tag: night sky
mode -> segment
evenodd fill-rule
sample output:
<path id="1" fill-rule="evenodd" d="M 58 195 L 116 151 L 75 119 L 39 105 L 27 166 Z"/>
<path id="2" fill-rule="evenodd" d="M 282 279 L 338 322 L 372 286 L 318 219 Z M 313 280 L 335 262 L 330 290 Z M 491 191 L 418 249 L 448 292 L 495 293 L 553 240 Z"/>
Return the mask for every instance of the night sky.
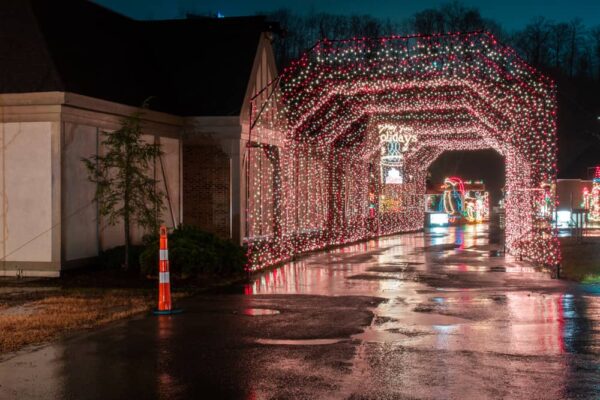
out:
<path id="1" fill-rule="evenodd" d="M 201 15 L 215 15 L 217 12 L 225 16 L 242 16 L 268 12 L 283 8 L 288 8 L 298 13 L 323 12 L 334 14 L 361 15 L 367 14 L 400 22 L 413 16 L 416 12 L 429 8 L 436 8 L 452 0 L 323 0 L 319 1 L 263 0 L 93 0 L 100 4 L 136 19 L 168 19 L 185 17 L 186 13 L 193 13 Z M 551 21 L 566 22 L 579 17 L 588 28 L 600 26 L 600 0 L 461 0 L 461 4 L 479 9 L 483 17 L 494 20 L 510 32 L 522 28 L 535 17 L 542 16 Z M 458 175 L 468 179 L 485 179 L 495 204 L 499 197 L 500 190 L 504 185 L 503 159 L 494 151 L 476 151 L 474 152 L 451 152 L 443 154 L 430 168 L 432 181 L 441 182 L 446 175 Z"/>
<path id="2" fill-rule="evenodd" d="M 137 19 L 158 19 L 179 18 L 187 12 L 202 14 L 219 12 L 226 16 L 253 15 L 262 11 L 270 11 L 284 7 L 305 13 L 311 10 L 319 12 L 354 14 L 369 14 L 378 17 L 402 20 L 425 8 L 436 7 L 449 1 L 443 0 L 374 0 L 370 1 L 362 0 L 295 1 L 283 0 L 96 0 L 98 3 Z M 548 19 L 558 21 L 565 21 L 578 17 L 588 26 L 600 25 L 600 0 L 464 0 L 461 4 L 477 7 L 485 18 L 490 18 L 499 22 L 507 29 L 519 29 L 535 16 L 543 16 Z"/>

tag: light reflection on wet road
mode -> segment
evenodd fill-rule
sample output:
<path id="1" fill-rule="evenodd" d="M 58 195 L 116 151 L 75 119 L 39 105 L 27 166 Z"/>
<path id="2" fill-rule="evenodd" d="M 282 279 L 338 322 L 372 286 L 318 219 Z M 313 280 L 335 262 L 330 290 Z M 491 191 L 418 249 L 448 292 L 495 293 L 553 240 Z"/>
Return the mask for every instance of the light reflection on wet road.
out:
<path id="1" fill-rule="evenodd" d="M 580 286 L 551 279 L 548 275 L 510 257 L 491 257 L 487 237 L 487 225 L 477 225 L 454 228 L 438 228 L 429 232 L 389 237 L 313 255 L 264 274 L 244 288 L 247 295 L 275 294 L 360 295 L 385 297 L 386 301 L 376 307 L 374 323 L 363 333 L 354 336 L 362 342 L 353 363 L 354 372 L 346 382 L 353 382 L 342 392 L 354 398 L 374 398 L 387 396 L 465 398 L 507 397 L 552 398 L 600 398 L 600 297 L 593 293 L 597 288 Z"/>
<path id="2" fill-rule="evenodd" d="M 314 254 L 257 276 L 253 282 L 229 292 L 202 295 L 186 301 L 184 314 L 168 318 L 145 317 L 126 321 L 104 329 L 19 354 L 0 362 L 0 398 L 36 399 L 189 398 L 228 399 L 373 399 L 436 398 L 479 399 L 493 398 L 540 399 L 600 399 L 600 287 L 579 285 L 550 279 L 546 274 L 514 259 L 490 256 L 486 226 L 478 225 L 387 237 Z"/>
<path id="3" fill-rule="evenodd" d="M 250 284 L 245 287 L 245 294 L 306 294 L 329 295 L 373 295 L 391 297 L 394 290 L 400 290 L 405 294 L 423 288 L 423 282 L 438 277 L 442 280 L 448 274 L 466 273 L 454 276 L 462 280 L 466 278 L 470 287 L 462 290 L 473 290 L 484 289 L 490 280 L 499 283 L 507 279 L 512 280 L 523 278 L 526 285 L 561 287 L 560 283 L 550 280 L 548 276 L 525 263 L 521 263 L 509 257 L 490 257 L 486 225 L 472 225 L 458 228 L 436 228 L 430 232 L 391 236 L 315 254 L 260 275 Z M 486 275 L 485 272 L 507 272 L 511 275 Z M 435 288 L 444 291 L 445 287 Z"/>

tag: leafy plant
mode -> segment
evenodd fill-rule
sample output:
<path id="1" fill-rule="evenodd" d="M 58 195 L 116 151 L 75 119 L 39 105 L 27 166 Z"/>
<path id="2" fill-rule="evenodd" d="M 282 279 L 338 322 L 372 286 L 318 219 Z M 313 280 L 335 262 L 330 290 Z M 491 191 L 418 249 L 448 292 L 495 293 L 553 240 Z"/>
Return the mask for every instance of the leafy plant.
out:
<path id="1" fill-rule="evenodd" d="M 202 274 L 210 274 L 229 275 L 243 272 L 246 264 L 246 257 L 244 249 L 230 241 L 221 239 L 214 235 L 203 231 L 195 227 L 182 225 L 175 229 L 168 237 L 170 269 L 172 272 L 186 276 Z M 156 274 L 158 267 L 158 256 L 159 248 L 157 235 L 150 235 L 145 238 L 146 247 L 140 256 L 140 264 L 142 272 L 149 274 Z"/>
<path id="2" fill-rule="evenodd" d="M 110 269 L 114 269 L 122 267 L 125 256 L 125 246 L 118 246 L 106 250 L 101 253 L 99 259 L 99 263 L 103 268 Z M 135 269 L 139 267 L 139 257 L 144 249 L 144 246 L 132 245 L 129 250 L 130 254 L 130 268 Z"/>
<path id="3" fill-rule="evenodd" d="M 159 216 L 163 206 L 163 193 L 157 190 L 157 180 L 148 175 L 151 166 L 162 153 L 159 145 L 142 141 L 142 127 L 141 120 L 142 112 L 138 111 L 123 119 L 120 128 L 113 132 L 104 132 L 104 139 L 101 144 L 104 151 L 104 155 L 97 154 L 82 160 L 88 170 L 88 179 L 96 185 L 95 201 L 99 204 L 99 213 L 102 217 L 106 217 L 110 226 L 123 222 L 125 239 L 124 268 L 128 269 L 130 264 L 131 236 L 130 231 L 132 224 L 152 231 L 156 231 L 160 222 Z M 142 108 L 147 108 L 145 102 Z"/>

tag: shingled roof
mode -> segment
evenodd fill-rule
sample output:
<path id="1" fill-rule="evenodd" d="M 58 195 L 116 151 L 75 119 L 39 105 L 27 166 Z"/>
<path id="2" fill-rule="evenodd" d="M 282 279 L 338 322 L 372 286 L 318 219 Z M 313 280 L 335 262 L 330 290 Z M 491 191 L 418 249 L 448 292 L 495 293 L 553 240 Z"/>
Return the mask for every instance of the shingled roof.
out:
<path id="1" fill-rule="evenodd" d="M 250 76 L 261 33 L 276 29 L 263 17 L 215 18 L 194 18 L 160 21 L 135 21 L 91 2 L 80 0 L 1 0 L 0 5 L 0 93 L 17 93 L 51 91 L 66 91 L 135 106 L 140 105 L 147 97 L 153 97 L 150 108 L 183 116 L 210 116 L 239 115 Z"/>

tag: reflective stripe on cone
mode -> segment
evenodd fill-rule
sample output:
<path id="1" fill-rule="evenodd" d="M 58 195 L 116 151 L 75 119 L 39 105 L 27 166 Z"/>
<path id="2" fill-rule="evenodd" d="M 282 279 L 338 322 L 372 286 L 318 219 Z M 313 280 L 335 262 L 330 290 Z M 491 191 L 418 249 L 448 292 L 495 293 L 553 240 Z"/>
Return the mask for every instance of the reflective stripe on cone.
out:
<path id="1" fill-rule="evenodd" d="M 170 284 L 168 252 L 167 231 L 166 226 L 161 226 L 160 231 L 159 269 L 159 288 L 158 311 L 169 311 L 172 309 Z"/>

